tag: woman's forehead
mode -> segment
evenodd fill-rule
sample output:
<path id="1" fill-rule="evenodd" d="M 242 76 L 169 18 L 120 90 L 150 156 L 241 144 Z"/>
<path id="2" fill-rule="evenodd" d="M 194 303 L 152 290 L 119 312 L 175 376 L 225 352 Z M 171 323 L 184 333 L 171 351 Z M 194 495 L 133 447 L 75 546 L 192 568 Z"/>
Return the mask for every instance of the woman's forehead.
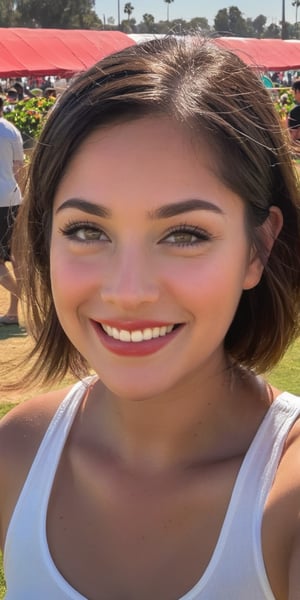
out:
<path id="1" fill-rule="evenodd" d="M 67 198 L 78 198 L 108 207 L 112 213 L 125 211 L 139 214 L 155 212 L 161 206 L 189 200 L 198 200 L 215 205 L 220 213 L 234 210 L 241 201 L 239 197 L 224 184 L 216 169 L 212 167 L 213 161 L 212 157 L 207 151 L 205 144 L 196 147 L 182 130 L 176 128 L 171 120 L 153 119 L 144 119 L 93 132 L 82 144 L 73 158 L 58 188 L 55 200 L 55 205 L 65 202 Z"/>

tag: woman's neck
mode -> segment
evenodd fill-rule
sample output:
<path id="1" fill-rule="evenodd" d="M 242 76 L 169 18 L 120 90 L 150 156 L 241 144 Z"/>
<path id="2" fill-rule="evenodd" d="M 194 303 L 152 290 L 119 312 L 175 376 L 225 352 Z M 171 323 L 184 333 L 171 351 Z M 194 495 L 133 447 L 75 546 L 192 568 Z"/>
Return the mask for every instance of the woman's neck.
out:
<path id="1" fill-rule="evenodd" d="M 99 381 L 95 386 L 88 401 L 86 416 L 94 436 L 106 449 L 125 463 L 136 469 L 160 469 L 184 466 L 199 460 L 215 460 L 242 448 L 249 428 L 252 432 L 251 420 L 258 425 L 267 407 L 267 401 L 264 397 L 265 387 L 252 375 L 234 367 L 224 367 L 221 371 L 200 381 L 196 374 L 161 396 L 139 400 L 121 399 L 113 396 Z"/>

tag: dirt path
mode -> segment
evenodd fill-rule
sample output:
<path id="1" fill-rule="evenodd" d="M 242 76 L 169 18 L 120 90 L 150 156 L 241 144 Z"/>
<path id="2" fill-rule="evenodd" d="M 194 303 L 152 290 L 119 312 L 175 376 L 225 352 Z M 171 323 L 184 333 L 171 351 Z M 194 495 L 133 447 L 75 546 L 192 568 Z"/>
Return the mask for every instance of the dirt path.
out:
<path id="1" fill-rule="evenodd" d="M 0 326 L 0 360 L 5 362 L 8 365 L 3 374 L 3 370 L 1 367 L 1 377 L 2 381 L 10 382 L 16 378 L 22 378 L 22 371 L 18 372 L 15 365 L 20 359 L 28 355 L 31 345 L 31 341 L 24 328 L 21 321 L 20 327 L 14 325 L 8 326 Z M 16 391 L 1 393 L 0 398 L 0 402 L 18 402 L 29 398 L 37 394 L 41 390 L 37 387 L 24 392 Z M 9 293 L 0 285 L 0 314 L 4 314 L 7 309 L 9 301 Z"/>

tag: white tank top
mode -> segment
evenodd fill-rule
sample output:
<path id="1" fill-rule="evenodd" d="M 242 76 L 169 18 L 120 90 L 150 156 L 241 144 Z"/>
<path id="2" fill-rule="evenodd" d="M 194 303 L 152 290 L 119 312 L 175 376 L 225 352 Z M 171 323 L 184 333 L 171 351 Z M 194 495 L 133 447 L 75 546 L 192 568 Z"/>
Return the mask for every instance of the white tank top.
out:
<path id="1" fill-rule="evenodd" d="M 194 587 L 178 600 L 275 600 L 264 567 L 261 543 L 261 524 L 264 505 L 274 478 L 288 432 L 300 413 L 300 399 L 285 392 L 276 399 L 269 409 L 255 436 L 239 470 L 225 518 L 213 555 L 202 577 Z M 77 591 L 65 580 L 56 567 L 50 554 L 46 534 L 46 521 L 48 502 L 57 468 L 68 434 L 86 391 L 89 379 L 75 385 L 62 402 L 50 424 L 34 460 L 14 510 L 8 529 L 4 552 L 4 568 L 7 586 L 6 600 L 88 600 Z M 100 588 L 98 597 L 102 600 Z"/>

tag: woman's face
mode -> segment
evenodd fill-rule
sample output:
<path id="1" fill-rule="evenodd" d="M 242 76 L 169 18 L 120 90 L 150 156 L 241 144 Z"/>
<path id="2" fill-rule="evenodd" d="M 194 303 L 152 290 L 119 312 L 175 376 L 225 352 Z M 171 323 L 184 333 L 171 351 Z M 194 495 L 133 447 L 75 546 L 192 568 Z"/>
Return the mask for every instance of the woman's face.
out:
<path id="1" fill-rule="evenodd" d="M 52 289 L 58 317 L 68 337 L 111 391 L 118 395 L 135 398 L 161 394 L 194 377 L 198 380 L 221 371 L 225 363 L 223 341 L 237 308 L 242 291 L 256 285 L 261 275 L 261 262 L 251 253 L 245 230 L 244 206 L 240 198 L 223 185 L 217 176 L 213 159 L 204 143 L 196 150 L 187 136 L 168 118 L 145 118 L 96 131 L 86 139 L 70 163 L 56 194 L 53 210 L 53 225 L 50 256 Z"/>

